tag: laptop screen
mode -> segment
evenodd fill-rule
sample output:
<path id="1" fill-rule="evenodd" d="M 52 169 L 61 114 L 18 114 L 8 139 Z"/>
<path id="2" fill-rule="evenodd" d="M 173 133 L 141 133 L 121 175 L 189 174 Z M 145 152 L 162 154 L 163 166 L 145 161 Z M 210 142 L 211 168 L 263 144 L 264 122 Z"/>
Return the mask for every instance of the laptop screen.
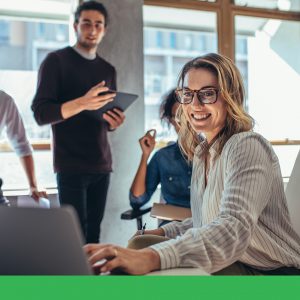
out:
<path id="1" fill-rule="evenodd" d="M 0 207 L 0 238 L 1 242 L 0 271 L 0 275 L 91 275 L 92 273 L 85 254 L 82 248 L 83 244 L 83 240 L 82 235 L 74 208 L 65 206 L 67 207 L 46 209 L 42 208 L 16 207 Z"/>

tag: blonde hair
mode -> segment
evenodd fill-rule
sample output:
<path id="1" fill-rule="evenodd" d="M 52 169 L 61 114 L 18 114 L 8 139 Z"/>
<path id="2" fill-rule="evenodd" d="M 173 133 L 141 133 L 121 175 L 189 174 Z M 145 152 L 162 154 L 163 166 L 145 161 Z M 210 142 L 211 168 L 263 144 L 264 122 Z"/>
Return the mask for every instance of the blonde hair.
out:
<path id="1" fill-rule="evenodd" d="M 179 76 L 178 85 L 181 89 L 183 86 L 185 77 L 190 70 L 195 69 L 206 69 L 211 72 L 217 77 L 220 94 L 226 102 L 227 116 L 224 129 L 219 134 L 218 153 L 220 155 L 225 144 L 231 136 L 237 133 L 253 130 L 254 121 L 251 116 L 244 110 L 244 99 L 245 95 L 242 77 L 239 71 L 231 59 L 222 55 L 214 53 L 210 53 L 196 58 L 190 61 L 184 65 Z M 182 103 L 177 111 L 177 118 L 180 123 L 179 140 L 179 144 L 182 151 L 191 162 L 193 158 L 196 146 L 199 144 L 199 138 L 197 134 L 186 119 L 182 109 Z"/>

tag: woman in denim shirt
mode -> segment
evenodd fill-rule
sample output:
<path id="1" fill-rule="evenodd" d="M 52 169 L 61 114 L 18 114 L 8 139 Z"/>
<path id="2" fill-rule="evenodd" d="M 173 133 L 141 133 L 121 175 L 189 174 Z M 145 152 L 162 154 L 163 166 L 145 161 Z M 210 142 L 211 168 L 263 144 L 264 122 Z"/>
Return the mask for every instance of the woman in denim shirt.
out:
<path id="1" fill-rule="evenodd" d="M 190 207 L 190 186 L 192 167 L 182 155 L 177 142 L 167 146 L 157 151 L 153 156 L 148 165 L 147 162 L 154 148 L 156 130 L 149 130 L 139 141 L 142 151 L 141 160 L 136 174 L 130 189 L 130 203 L 133 208 L 138 208 L 148 202 L 159 184 L 161 184 L 161 199 L 168 204 L 184 207 Z M 176 111 L 179 105 L 175 97 L 175 91 L 173 90 L 164 98 L 160 107 L 160 111 L 161 121 L 165 120 L 168 124 L 173 126 L 178 133 L 179 127 L 175 120 Z"/>

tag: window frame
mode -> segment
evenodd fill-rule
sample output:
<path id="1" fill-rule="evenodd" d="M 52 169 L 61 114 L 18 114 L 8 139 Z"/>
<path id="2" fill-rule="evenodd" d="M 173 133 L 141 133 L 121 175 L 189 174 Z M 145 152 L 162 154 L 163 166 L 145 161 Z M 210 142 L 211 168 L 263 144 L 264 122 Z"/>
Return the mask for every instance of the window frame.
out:
<path id="1" fill-rule="evenodd" d="M 216 0 L 216 2 L 208 2 L 192 0 L 144 0 L 144 5 L 165 7 L 186 9 L 206 11 L 215 12 L 217 21 L 217 30 L 218 52 L 229 57 L 235 62 L 235 17 L 238 16 L 258 17 L 265 18 L 300 22 L 300 12 L 288 11 L 282 11 L 270 9 L 249 7 L 245 7 L 234 4 L 232 0 Z M 282 140 L 272 140 L 270 141 L 272 145 L 300 145 L 300 140 L 294 140 L 284 139 Z"/>
<path id="2" fill-rule="evenodd" d="M 294 21 L 300 21 L 300 12 L 288 11 L 283 11 L 261 8 L 245 7 L 234 4 L 232 0 L 216 0 L 216 2 L 208 2 L 192 0 L 144 0 L 144 5 L 157 6 L 186 9 L 208 11 L 216 13 L 217 25 L 218 52 L 227 56 L 234 60 L 235 60 L 235 16 L 241 16 L 260 17 L 264 18 L 285 20 Z M 34 150 L 51 150 L 51 139 L 48 140 L 42 140 L 30 141 Z M 270 141 L 274 145 L 300 145 L 300 140 L 292 140 L 286 139 L 284 140 L 278 140 Z M 12 151 L 11 148 L 7 142 L 0 142 L 0 152 Z M 41 16 L 32 15 L 30 18 L 34 19 Z M 0 8 L 1 17 L 6 15 L 1 10 Z M 84 2 L 79 0 L 78 3 Z"/>

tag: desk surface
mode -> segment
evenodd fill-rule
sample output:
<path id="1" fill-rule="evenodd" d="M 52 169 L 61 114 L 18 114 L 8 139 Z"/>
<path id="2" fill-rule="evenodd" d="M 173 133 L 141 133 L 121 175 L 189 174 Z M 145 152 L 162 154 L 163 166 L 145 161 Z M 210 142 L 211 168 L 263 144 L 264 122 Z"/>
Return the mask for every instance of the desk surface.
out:
<path id="1" fill-rule="evenodd" d="M 185 276 L 183 275 L 192 276 L 209 276 L 210 274 L 199 268 L 173 268 L 175 269 L 171 269 L 156 271 L 146 274 L 148 276 Z"/>

